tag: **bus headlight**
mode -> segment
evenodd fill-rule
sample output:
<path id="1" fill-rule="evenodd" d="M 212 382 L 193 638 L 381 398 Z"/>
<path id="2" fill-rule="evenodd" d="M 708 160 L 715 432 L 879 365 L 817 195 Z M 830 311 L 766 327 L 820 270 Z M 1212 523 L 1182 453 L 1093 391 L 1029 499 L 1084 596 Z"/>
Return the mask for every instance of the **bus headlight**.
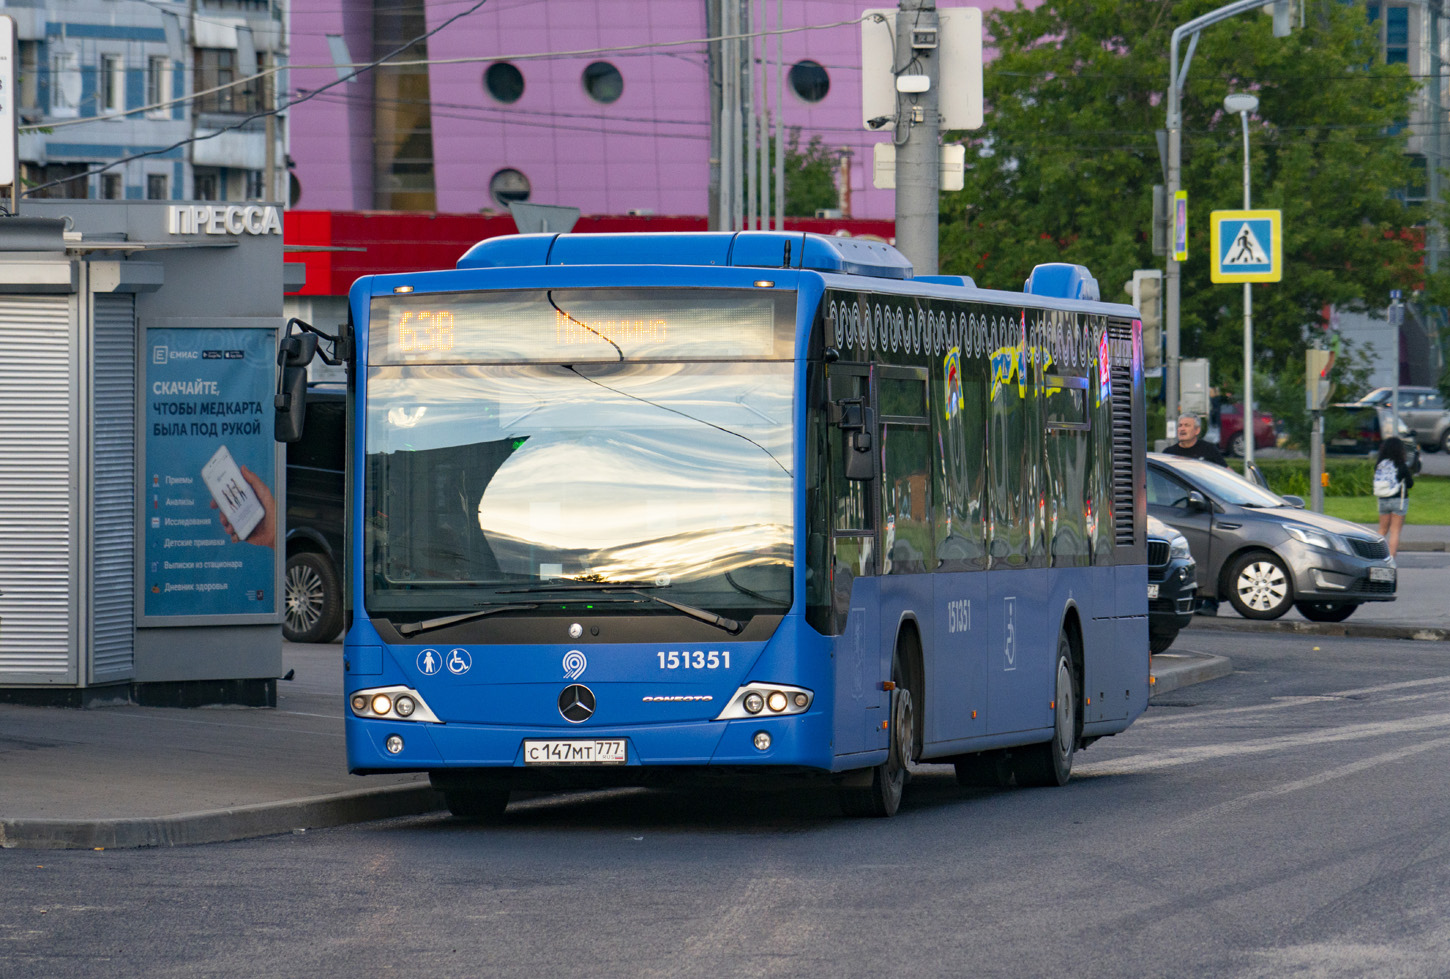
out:
<path id="1" fill-rule="evenodd" d="M 740 688 L 715 720 L 724 720 L 757 716 L 766 711 L 773 715 L 789 715 L 803 713 L 808 710 L 813 702 L 813 692 L 803 688 L 779 684 L 751 683 Z"/>
<path id="2" fill-rule="evenodd" d="M 348 699 L 353 715 L 360 718 L 400 720 L 439 723 L 439 720 L 416 690 L 405 686 L 393 686 L 355 691 Z"/>

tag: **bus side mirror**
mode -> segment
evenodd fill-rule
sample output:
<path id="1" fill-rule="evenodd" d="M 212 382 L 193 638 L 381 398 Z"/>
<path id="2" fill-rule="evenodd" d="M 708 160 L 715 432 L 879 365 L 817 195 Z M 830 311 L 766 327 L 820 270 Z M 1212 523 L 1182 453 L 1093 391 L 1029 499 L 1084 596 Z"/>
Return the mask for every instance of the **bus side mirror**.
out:
<path id="1" fill-rule="evenodd" d="M 299 441 L 303 435 L 306 400 L 307 368 L 317 351 L 318 339 L 314 334 L 303 334 L 283 337 L 279 344 L 278 363 L 280 368 L 279 387 L 274 399 L 274 437 L 276 441 L 290 443 Z"/>
<path id="2" fill-rule="evenodd" d="M 834 405 L 833 416 L 843 436 L 842 443 L 845 476 L 849 480 L 865 481 L 875 478 L 875 455 L 873 449 L 874 416 L 872 410 L 865 406 L 864 399 L 852 399 L 838 402 Z"/>

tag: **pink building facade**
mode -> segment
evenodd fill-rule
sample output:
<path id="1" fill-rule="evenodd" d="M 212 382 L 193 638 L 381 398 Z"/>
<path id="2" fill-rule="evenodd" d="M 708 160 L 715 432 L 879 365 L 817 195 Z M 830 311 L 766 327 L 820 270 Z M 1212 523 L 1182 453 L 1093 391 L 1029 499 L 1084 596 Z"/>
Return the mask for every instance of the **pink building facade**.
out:
<path id="1" fill-rule="evenodd" d="M 711 83 L 707 51 L 706 0 L 492 0 L 427 38 L 426 92 L 379 83 L 370 72 L 334 87 L 291 109 L 290 145 L 298 207 L 313 210 L 366 210 L 401 206 L 457 214 L 503 209 L 508 199 L 577 207 L 585 214 L 703 215 L 709 211 Z M 791 0 L 783 5 L 783 97 L 776 102 L 776 38 L 763 39 L 768 112 L 802 133 L 802 144 L 815 135 L 846 159 L 843 204 L 853 218 L 892 218 L 895 192 L 871 186 L 871 147 L 890 135 L 865 129 L 861 117 L 861 15 L 866 5 L 835 0 Z M 295 94 L 315 90 L 337 78 L 330 35 L 344 39 L 351 62 L 369 62 L 418 33 L 436 28 L 468 7 L 457 3 L 428 3 L 411 26 L 378 15 L 379 0 L 303 0 L 291 14 L 291 86 Z M 391 195 L 389 181 L 427 181 L 430 170 L 434 205 L 419 208 L 421 198 Z M 757 14 L 756 30 L 775 31 L 777 3 L 746 2 Z M 380 153 L 409 161 L 391 173 Z M 411 140 L 383 132 L 413 128 Z"/>

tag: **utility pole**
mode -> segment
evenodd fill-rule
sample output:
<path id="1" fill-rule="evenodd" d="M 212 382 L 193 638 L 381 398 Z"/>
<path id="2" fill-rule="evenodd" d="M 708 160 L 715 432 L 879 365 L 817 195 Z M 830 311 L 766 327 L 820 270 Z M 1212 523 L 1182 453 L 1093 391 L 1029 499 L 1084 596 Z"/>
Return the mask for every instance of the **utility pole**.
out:
<path id="1" fill-rule="evenodd" d="M 1206 27 L 1240 13 L 1258 10 L 1265 6 L 1265 0 L 1237 0 L 1177 27 L 1171 35 L 1166 121 L 1168 149 L 1168 165 L 1166 199 L 1176 215 L 1175 198 L 1181 187 L 1182 150 L 1181 145 L 1183 123 L 1181 105 L 1182 91 L 1200 31 Z M 1181 268 L 1172 250 L 1176 234 L 1170 236 L 1164 279 L 1165 295 L 1164 319 L 1166 346 L 1164 380 L 1167 415 L 1171 422 L 1179 413 L 1180 333 L 1180 302 Z M 1184 37 L 1188 38 L 1188 48 L 1179 67 L 1180 42 Z M 1246 415 L 1245 424 L 1250 425 L 1252 420 Z M 1167 435 L 1172 435 L 1171 424 Z"/>
<path id="2" fill-rule="evenodd" d="M 892 66 L 896 82 L 898 105 L 896 125 L 896 247 L 910 260 L 917 275 L 935 275 L 938 271 L 940 155 L 939 140 L 939 107 L 938 15 L 934 0 L 899 0 L 896 30 L 897 63 Z"/>

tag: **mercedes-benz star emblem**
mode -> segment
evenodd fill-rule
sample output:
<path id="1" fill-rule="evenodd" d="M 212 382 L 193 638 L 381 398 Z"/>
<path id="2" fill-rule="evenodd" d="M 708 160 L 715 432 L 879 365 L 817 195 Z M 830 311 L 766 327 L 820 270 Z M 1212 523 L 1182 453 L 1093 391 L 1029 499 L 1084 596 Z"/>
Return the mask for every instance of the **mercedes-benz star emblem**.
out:
<path id="1" fill-rule="evenodd" d="M 561 715 L 572 723 L 581 723 L 589 719 L 595 711 L 596 703 L 595 696 L 589 688 L 581 684 L 572 684 L 564 689 L 559 697 L 558 704 Z"/>

